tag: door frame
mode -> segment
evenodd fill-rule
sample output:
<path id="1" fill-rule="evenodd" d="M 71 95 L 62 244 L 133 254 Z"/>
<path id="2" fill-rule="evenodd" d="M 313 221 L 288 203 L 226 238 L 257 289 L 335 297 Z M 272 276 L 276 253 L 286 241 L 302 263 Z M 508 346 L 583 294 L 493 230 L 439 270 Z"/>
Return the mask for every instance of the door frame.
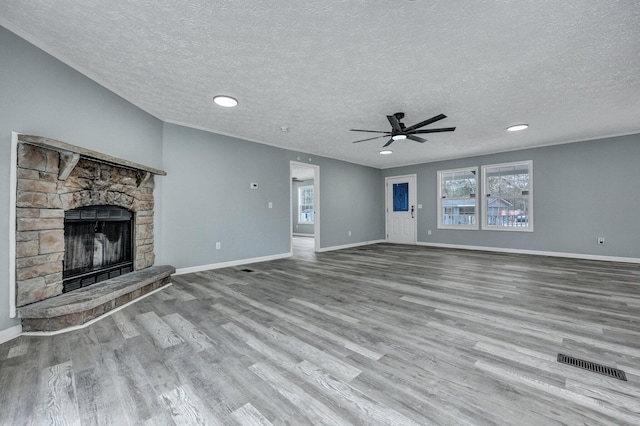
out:
<path id="1" fill-rule="evenodd" d="M 290 165 L 289 181 L 290 201 L 289 215 L 290 215 L 289 237 L 290 245 L 290 253 L 293 254 L 293 219 L 293 185 L 291 184 L 293 176 L 293 172 L 294 166 L 299 167 L 312 168 L 314 171 L 313 185 L 314 201 L 314 242 L 315 244 L 314 251 L 318 252 L 320 249 L 320 166 L 291 160 Z"/>
<path id="2" fill-rule="evenodd" d="M 411 244 L 416 246 L 417 242 L 417 221 L 418 217 L 417 190 L 417 174 L 410 174 L 406 175 L 390 176 L 385 177 L 385 184 L 384 188 L 385 196 L 385 241 L 389 242 L 389 181 L 397 179 L 413 179 L 410 182 L 410 191 L 409 195 L 415 207 L 414 212 L 413 241 Z"/>

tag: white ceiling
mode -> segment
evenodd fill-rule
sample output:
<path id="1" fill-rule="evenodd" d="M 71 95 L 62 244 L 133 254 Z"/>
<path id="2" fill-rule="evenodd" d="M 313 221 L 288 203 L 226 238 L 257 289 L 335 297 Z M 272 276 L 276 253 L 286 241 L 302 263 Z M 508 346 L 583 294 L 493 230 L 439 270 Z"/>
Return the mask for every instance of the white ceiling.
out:
<path id="1" fill-rule="evenodd" d="M 637 0 L 538 0 L 534 1 L 388 0 L 328 0 L 320 2 L 297 1 L 137 0 L 43 0 L 39 1 L 1 0 L 0 23 L 136 105 L 163 120 L 272 145 L 381 168 L 640 132 L 640 5 Z M 457 126 L 455 133 L 428 134 L 424 145 L 407 140 L 395 142 L 390 157 L 377 154 L 386 139 L 351 144 L 369 134 L 350 132 L 350 128 L 389 130 L 386 115 L 404 111 L 407 127 L 443 112 L 449 117 L 426 128 Z M 230 110 L 212 104 L 212 96 L 225 93 L 239 99 L 239 106 Z M 524 132 L 505 132 L 506 126 L 524 122 L 532 126 Z"/>

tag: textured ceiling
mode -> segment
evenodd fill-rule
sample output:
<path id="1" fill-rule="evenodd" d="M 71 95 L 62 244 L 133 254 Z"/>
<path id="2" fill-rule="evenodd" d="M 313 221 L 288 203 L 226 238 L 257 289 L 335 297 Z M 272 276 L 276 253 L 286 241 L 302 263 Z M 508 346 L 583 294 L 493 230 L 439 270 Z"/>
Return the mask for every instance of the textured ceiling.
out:
<path id="1" fill-rule="evenodd" d="M 84 0 L 29 1 L 3 0 L 0 4 L 0 23 L 156 117 L 168 121 L 263 143 L 381 168 L 640 132 L 640 3 L 636 0 L 524 1 L 330 0 L 320 2 L 280 1 L 153 0 L 110 1 Z M 428 127 L 458 127 L 454 133 L 427 134 L 428 143 L 420 144 L 407 140 L 393 143 L 394 155 L 382 156 L 377 153 L 387 139 L 351 144 L 368 134 L 349 132 L 350 128 L 388 130 L 386 115 L 404 111 L 407 126 L 444 112 L 448 118 Z M 240 106 L 232 109 L 219 108 L 211 100 L 218 93 L 237 97 Z M 531 124 L 529 130 L 513 133 L 504 131 L 507 126 L 523 122 Z"/>

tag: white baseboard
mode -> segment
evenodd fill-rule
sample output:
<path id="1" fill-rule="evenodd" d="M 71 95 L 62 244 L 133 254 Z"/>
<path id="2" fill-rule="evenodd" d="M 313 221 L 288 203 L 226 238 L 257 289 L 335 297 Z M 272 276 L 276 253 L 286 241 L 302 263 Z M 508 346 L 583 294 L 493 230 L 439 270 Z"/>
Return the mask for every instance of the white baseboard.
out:
<path id="1" fill-rule="evenodd" d="M 295 232 L 291 234 L 294 236 L 305 237 L 315 237 L 315 234 L 296 233 Z"/>
<path id="2" fill-rule="evenodd" d="M 22 327 L 19 323 L 18 325 L 0 331 L 0 344 L 7 342 L 21 335 L 22 331 Z"/>
<path id="3" fill-rule="evenodd" d="M 554 252 L 546 251 L 520 249 L 502 248 L 496 247 L 476 246 L 449 244 L 435 243 L 417 242 L 417 245 L 434 247 L 447 248 L 484 251 L 505 253 L 522 254 L 556 257 L 590 260 L 631 263 L 640 263 L 640 258 L 620 257 L 613 256 L 593 255 L 577 253 Z"/>
<path id="4" fill-rule="evenodd" d="M 325 247 L 320 248 L 317 252 L 324 252 L 337 250 L 351 248 L 368 245 L 374 244 L 383 243 L 386 241 L 382 239 L 380 240 L 368 241 L 349 244 L 337 246 Z"/>
<path id="5" fill-rule="evenodd" d="M 290 252 L 280 254 L 261 257 L 251 258 L 217 263 L 176 269 L 175 275 L 180 275 L 190 273 L 236 266 L 268 261 L 291 257 L 292 253 Z"/>

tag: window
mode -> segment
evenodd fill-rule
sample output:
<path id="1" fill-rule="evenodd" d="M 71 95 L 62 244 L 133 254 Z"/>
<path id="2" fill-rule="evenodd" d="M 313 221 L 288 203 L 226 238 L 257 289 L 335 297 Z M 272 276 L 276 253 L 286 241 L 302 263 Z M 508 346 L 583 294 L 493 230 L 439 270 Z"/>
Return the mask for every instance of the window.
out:
<path id="1" fill-rule="evenodd" d="M 476 219 L 477 213 L 476 197 L 477 191 L 477 167 L 471 168 L 452 170 L 438 171 L 438 228 L 451 229 L 478 229 L 478 224 Z"/>
<path id="2" fill-rule="evenodd" d="M 513 231 L 533 231 L 532 185 L 533 181 L 532 172 L 532 161 L 482 166 L 483 182 L 483 229 Z"/>
<path id="3" fill-rule="evenodd" d="M 314 199 L 313 186 L 302 186 L 298 188 L 298 224 L 314 224 Z"/>
<path id="4" fill-rule="evenodd" d="M 409 200 L 408 193 L 409 185 L 408 182 L 393 184 L 393 212 L 409 212 Z"/>

